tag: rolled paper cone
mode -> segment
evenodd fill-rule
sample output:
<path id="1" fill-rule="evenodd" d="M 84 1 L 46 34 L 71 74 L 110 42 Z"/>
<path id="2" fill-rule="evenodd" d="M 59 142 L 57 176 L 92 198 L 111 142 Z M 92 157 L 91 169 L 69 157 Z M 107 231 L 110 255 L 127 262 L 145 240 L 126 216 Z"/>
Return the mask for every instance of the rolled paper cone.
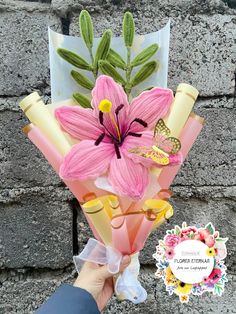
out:
<path id="1" fill-rule="evenodd" d="M 147 215 L 143 214 L 143 218 L 141 223 L 139 227 L 135 237 L 132 243 L 131 244 L 133 253 L 136 252 L 140 251 L 143 247 L 152 229 L 156 216 L 155 214 Z"/>
<path id="2" fill-rule="evenodd" d="M 62 164 L 63 160 L 63 158 L 57 151 L 51 143 L 46 137 L 40 130 L 39 128 L 31 123 L 31 124 L 26 125 L 22 130 L 28 137 L 31 141 L 41 152 L 49 163 L 58 174 L 60 166 Z"/>
<path id="3" fill-rule="evenodd" d="M 55 109 L 60 107 L 63 106 L 78 106 L 78 104 L 72 99 L 68 99 L 63 101 L 62 101 L 49 104 L 47 106 L 52 115 L 54 115 L 54 113 Z"/>
<path id="4" fill-rule="evenodd" d="M 152 231 L 156 229 L 162 224 L 167 221 L 169 221 L 167 220 L 173 216 L 173 209 L 171 205 L 169 203 L 169 206 L 168 206 L 161 212 L 157 214 L 156 219 L 154 222 L 153 226 Z"/>
<path id="5" fill-rule="evenodd" d="M 156 174 L 151 172 L 150 175 L 149 183 L 145 191 L 144 197 L 140 200 L 135 202 L 132 202 L 130 206 L 127 210 L 126 212 L 130 212 L 140 210 L 140 208 L 142 208 L 146 200 L 150 199 L 160 191 L 160 187 L 157 181 Z"/>
<path id="6" fill-rule="evenodd" d="M 91 222 L 95 229 L 105 245 L 111 245 L 112 243 L 112 235 L 111 230 L 110 219 L 107 213 L 104 209 L 104 206 L 101 200 L 97 199 L 96 199 L 89 201 L 82 205 L 83 211 L 87 214 L 88 218 Z"/>
<path id="7" fill-rule="evenodd" d="M 197 89 L 190 85 L 185 83 L 180 83 L 177 88 L 174 100 L 171 106 L 169 115 L 165 118 L 165 122 L 167 126 L 171 132 L 171 136 L 179 138 L 179 136 L 191 112 L 199 93 Z M 162 168 L 153 167 L 151 171 L 153 173 L 158 177 L 159 177 L 163 170 Z"/>
<path id="8" fill-rule="evenodd" d="M 60 102 L 53 103 L 49 104 L 47 104 L 47 107 L 53 118 L 55 116 L 54 112 L 56 108 L 58 108 L 62 106 L 74 106 L 79 105 L 72 99 L 67 99 L 67 100 Z M 71 146 L 79 142 L 79 140 L 73 137 L 68 133 L 64 131 L 61 129 L 65 137 Z M 58 126 L 60 126 L 59 121 L 58 123 L 56 117 L 55 120 L 57 122 Z"/>
<path id="9" fill-rule="evenodd" d="M 171 205 L 167 201 L 159 199 L 149 199 L 151 200 L 147 200 L 144 205 L 143 208 L 144 211 L 147 212 L 147 217 L 149 214 L 154 214 L 157 216 L 156 217 L 153 224 L 152 230 L 156 229 L 159 226 L 173 215 L 173 210 Z"/>
<path id="10" fill-rule="evenodd" d="M 112 218 L 111 222 L 112 232 L 112 246 L 114 247 L 124 255 L 128 254 L 129 255 L 131 253 L 131 249 L 129 235 L 126 222 L 126 216 L 124 215 L 123 214 L 119 204 L 118 198 L 115 196 L 111 196 L 107 199 L 109 199 L 110 206 L 112 210 Z"/>
<path id="11" fill-rule="evenodd" d="M 56 172 L 58 175 L 60 166 L 62 164 L 63 158 L 57 151 L 55 148 L 47 138 L 41 131 L 38 127 L 32 124 L 24 126 L 23 131 L 28 137 L 35 146 L 39 149 L 46 159 Z M 86 188 L 81 182 L 77 181 L 68 181 L 64 180 L 64 182 L 80 203 L 89 192 Z M 95 237 L 100 241 L 100 238 L 95 229 L 85 214 L 91 229 L 93 232 Z M 97 196 L 93 194 L 93 198 Z"/>
<path id="12" fill-rule="evenodd" d="M 124 212 L 128 211 L 129 208 L 132 207 L 133 202 L 134 204 L 133 199 L 130 199 L 132 198 L 126 196 L 122 196 L 122 198 L 120 195 L 119 200 L 120 206 L 122 210 L 122 212 Z"/>
<path id="13" fill-rule="evenodd" d="M 56 148 L 62 156 L 69 152 L 71 146 L 67 140 L 55 119 L 51 114 L 46 106 L 37 92 L 35 92 L 24 98 L 20 103 L 20 107 L 31 122 L 39 128 L 42 132 Z"/>
<path id="14" fill-rule="evenodd" d="M 120 206 L 118 197 L 114 195 L 111 195 L 107 197 L 107 199 L 109 203 L 111 209 L 112 219 L 115 216 L 123 214 L 122 213 L 122 211 Z"/>
<path id="15" fill-rule="evenodd" d="M 173 195 L 172 191 L 169 189 L 161 189 L 155 196 L 154 198 L 156 199 L 167 200 Z"/>
<path id="16" fill-rule="evenodd" d="M 189 84 L 182 83 L 178 85 L 175 96 L 173 104 L 171 106 L 170 112 L 168 116 L 165 120 L 167 126 L 171 131 L 171 136 L 177 137 L 178 138 L 191 112 L 198 95 L 198 90 Z"/>
<path id="17" fill-rule="evenodd" d="M 186 157 L 197 137 L 201 131 L 203 127 L 204 119 L 192 112 L 181 134 L 180 138 L 181 144 L 181 148 L 180 152 L 182 153 L 183 159 L 184 161 Z M 182 165 L 178 165 L 174 166 L 168 166 L 164 168 L 163 169 L 159 177 L 158 176 L 158 181 L 162 189 L 168 189 L 178 172 L 181 166 Z"/>
<path id="18" fill-rule="evenodd" d="M 161 212 L 165 209 L 168 202 L 165 201 L 160 199 L 148 199 L 144 204 L 143 209 L 147 214 L 150 213 L 150 214 L 154 213 L 156 214 Z"/>

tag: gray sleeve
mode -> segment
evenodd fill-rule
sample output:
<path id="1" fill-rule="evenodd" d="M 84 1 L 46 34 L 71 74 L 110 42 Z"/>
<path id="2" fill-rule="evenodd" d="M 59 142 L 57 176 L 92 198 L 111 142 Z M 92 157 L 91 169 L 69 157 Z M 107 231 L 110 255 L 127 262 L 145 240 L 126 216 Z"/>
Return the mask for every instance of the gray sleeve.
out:
<path id="1" fill-rule="evenodd" d="M 98 308 L 96 302 L 90 293 L 83 289 L 75 287 L 71 285 L 67 284 L 63 284 L 62 286 L 58 288 L 54 294 L 49 298 L 47 302 L 40 307 L 34 314 L 101 314 Z"/>

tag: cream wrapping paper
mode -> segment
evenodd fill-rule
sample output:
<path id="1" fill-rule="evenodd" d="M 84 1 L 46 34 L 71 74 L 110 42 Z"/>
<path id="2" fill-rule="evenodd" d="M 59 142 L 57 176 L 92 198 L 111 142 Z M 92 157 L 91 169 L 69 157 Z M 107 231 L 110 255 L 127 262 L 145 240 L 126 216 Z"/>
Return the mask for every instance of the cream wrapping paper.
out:
<path id="1" fill-rule="evenodd" d="M 37 92 L 34 92 L 25 98 L 20 102 L 20 106 L 23 111 L 30 121 L 40 129 L 49 139 L 55 146 L 60 153 L 64 156 L 70 150 L 71 146 L 55 120 L 55 118 L 53 117 Z"/>
<path id="2" fill-rule="evenodd" d="M 166 119 L 165 120 L 167 126 L 171 131 L 171 136 L 176 137 L 178 138 L 191 112 L 198 95 L 198 90 L 189 84 L 182 83 L 178 85 L 175 96 L 173 104 L 171 106 L 170 112 Z"/>
<path id="3" fill-rule="evenodd" d="M 197 115 L 193 113 L 191 113 L 189 118 L 181 134 L 180 139 L 182 147 L 181 148 L 181 152 L 183 156 L 184 161 L 188 153 L 192 147 L 196 139 L 201 131 L 203 127 L 204 119 Z M 158 179 L 158 181 L 162 189 L 168 189 L 180 169 L 181 165 L 175 165 L 177 166 L 173 166 L 165 167 L 162 171 Z"/>

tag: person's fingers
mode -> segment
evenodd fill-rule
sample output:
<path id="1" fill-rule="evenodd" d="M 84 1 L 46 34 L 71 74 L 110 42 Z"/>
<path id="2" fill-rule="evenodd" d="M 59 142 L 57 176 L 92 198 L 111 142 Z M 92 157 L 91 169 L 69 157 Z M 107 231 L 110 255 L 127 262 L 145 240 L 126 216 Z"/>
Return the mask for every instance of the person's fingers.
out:
<path id="1" fill-rule="evenodd" d="M 111 274 L 108 270 L 108 266 L 106 265 L 103 266 L 98 269 L 97 270 L 102 279 L 106 280 L 107 279 L 113 276 L 115 274 Z M 121 272 L 130 264 L 131 260 L 130 256 L 129 255 L 125 255 L 125 257 L 124 255 L 121 261 L 119 272 Z"/>
<path id="2" fill-rule="evenodd" d="M 108 271 L 108 265 L 103 265 L 105 266 L 98 267 L 100 268 L 96 270 L 101 279 L 105 280 L 113 276 L 113 274 Z"/>
<path id="3" fill-rule="evenodd" d="M 131 261 L 131 257 L 129 255 L 125 255 L 125 257 L 124 255 L 121 261 L 120 267 L 120 271 L 122 271 L 129 265 Z"/>
<path id="4" fill-rule="evenodd" d="M 91 271 L 95 271 L 100 278 L 104 280 L 105 280 L 113 276 L 115 274 L 110 273 L 108 270 L 108 265 L 100 266 L 100 267 L 91 262 L 85 262 L 84 266 L 83 267 L 83 271 L 87 272 Z M 131 259 L 130 256 L 126 255 L 122 258 L 119 270 L 119 272 L 123 271 L 130 263 Z"/>

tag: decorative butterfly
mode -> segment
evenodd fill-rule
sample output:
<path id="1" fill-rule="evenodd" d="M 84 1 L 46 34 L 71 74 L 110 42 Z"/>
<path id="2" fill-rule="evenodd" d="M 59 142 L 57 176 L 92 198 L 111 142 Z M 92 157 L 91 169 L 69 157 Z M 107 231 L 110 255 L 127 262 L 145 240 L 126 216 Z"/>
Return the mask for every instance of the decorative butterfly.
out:
<path id="1" fill-rule="evenodd" d="M 165 125 L 165 122 L 161 119 L 159 119 L 155 126 L 154 131 L 154 139 L 152 147 L 136 147 L 129 150 L 132 153 L 142 157 L 150 159 L 156 163 L 161 166 L 172 164 L 178 164 L 182 162 L 182 154 L 178 153 L 181 147 L 181 142 L 177 138 L 170 136 L 171 132 L 169 128 Z"/>

